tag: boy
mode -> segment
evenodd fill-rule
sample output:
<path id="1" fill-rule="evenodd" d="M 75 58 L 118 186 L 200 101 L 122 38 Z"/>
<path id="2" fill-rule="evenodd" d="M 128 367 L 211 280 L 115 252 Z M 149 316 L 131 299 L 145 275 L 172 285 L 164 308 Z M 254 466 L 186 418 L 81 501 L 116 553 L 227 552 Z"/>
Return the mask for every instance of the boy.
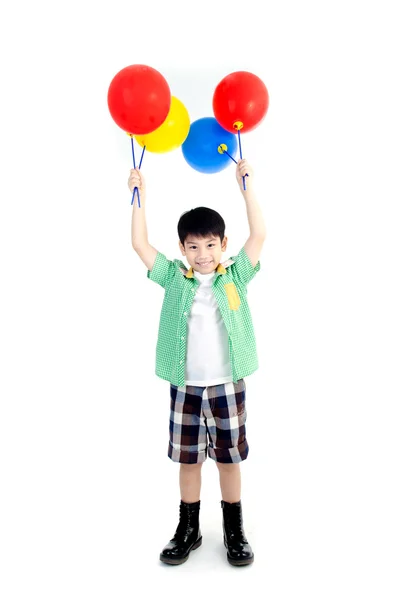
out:
<path id="1" fill-rule="evenodd" d="M 141 208 L 134 202 L 132 217 L 132 246 L 148 269 L 147 277 L 165 289 L 156 350 L 156 375 L 170 382 L 171 401 L 169 458 L 180 463 L 180 519 L 174 536 L 160 554 L 160 561 L 175 565 L 186 562 L 191 552 L 202 544 L 199 522 L 201 475 L 201 467 L 208 454 L 216 463 L 219 471 L 222 500 L 224 542 L 229 563 L 238 567 L 253 563 L 254 556 L 243 529 L 241 494 L 240 462 L 248 457 L 248 445 L 245 434 L 245 378 L 258 368 L 255 338 L 246 295 L 246 286 L 260 268 L 259 258 L 266 235 L 265 224 L 253 190 L 253 171 L 245 159 L 237 163 L 236 176 L 246 204 L 250 235 L 238 255 L 221 264 L 220 260 L 227 247 L 224 221 L 218 213 L 208 208 L 197 208 L 183 214 L 178 223 L 179 247 L 191 267 L 188 271 L 180 260 L 171 261 L 149 244 L 145 216 L 146 189 L 144 179 L 138 169 L 131 170 L 128 183 L 131 193 L 137 186 L 140 192 Z M 246 187 L 244 191 L 242 178 L 245 174 Z"/>

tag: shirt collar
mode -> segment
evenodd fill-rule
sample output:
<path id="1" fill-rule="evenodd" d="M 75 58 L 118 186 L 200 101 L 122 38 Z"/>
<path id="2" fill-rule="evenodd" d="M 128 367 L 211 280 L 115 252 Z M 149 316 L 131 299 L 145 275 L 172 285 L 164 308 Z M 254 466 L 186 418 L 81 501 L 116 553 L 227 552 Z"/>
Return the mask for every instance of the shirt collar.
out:
<path id="1" fill-rule="evenodd" d="M 226 274 L 226 268 L 231 265 L 234 264 L 235 260 L 229 259 L 223 263 L 220 263 L 217 267 L 215 271 L 220 275 L 222 275 Z M 179 268 L 183 275 L 187 278 L 194 278 L 194 274 L 193 269 L 191 266 L 189 270 L 188 270 L 182 267 L 179 267 Z"/>

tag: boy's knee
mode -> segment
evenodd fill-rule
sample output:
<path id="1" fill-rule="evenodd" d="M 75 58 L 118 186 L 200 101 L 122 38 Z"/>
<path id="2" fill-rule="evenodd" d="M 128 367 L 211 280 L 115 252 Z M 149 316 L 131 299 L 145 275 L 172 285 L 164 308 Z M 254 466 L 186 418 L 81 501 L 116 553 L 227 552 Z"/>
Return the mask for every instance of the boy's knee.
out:
<path id="1" fill-rule="evenodd" d="M 216 461 L 216 464 L 219 470 L 219 471 L 228 472 L 236 470 L 240 469 L 239 468 L 239 464 L 237 463 L 222 463 L 218 461 Z"/>
<path id="2" fill-rule="evenodd" d="M 184 471 L 193 471 L 200 470 L 202 467 L 202 463 L 186 464 L 188 463 L 181 463 L 180 465 L 180 469 Z"/>

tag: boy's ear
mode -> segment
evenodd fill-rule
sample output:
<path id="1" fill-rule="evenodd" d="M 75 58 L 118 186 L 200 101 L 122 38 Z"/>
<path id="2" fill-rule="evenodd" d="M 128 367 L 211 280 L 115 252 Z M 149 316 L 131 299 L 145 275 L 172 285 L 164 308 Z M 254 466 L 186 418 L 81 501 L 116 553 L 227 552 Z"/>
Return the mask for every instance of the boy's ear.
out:
<path id="1" fill-rule="evenodd" d="M 227 244 L 228 240 L 229 239 L 225 236 L 222 242 L 221 247 L 222 251 L 224 252 L 226 249 Z"/>
<path id="2" fill-rule="evenodd" d="M 180 241 L 179 242 L 179 246 L 181 251 L 184 256 L 185 256 L 186 253 L 185 252 L 184 246 L 182 245 Z"/>

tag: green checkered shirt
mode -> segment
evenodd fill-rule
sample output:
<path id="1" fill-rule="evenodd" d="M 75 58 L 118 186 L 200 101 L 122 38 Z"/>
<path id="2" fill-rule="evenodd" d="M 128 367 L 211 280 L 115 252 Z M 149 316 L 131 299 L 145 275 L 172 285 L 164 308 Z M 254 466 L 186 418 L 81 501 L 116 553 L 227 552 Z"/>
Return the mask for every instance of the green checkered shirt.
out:
<path id="1" fill-rule="evenodd" d="M 158 252 L 152 270 L 147 272 L 148 278 L 162 286 L 165 292 L 161 313 L 156 350 L 156 375 L 177 386 L 185 386 L 185 362 L 187 343 L 187 322 L 196 291 L 200 283 L 194 276 L 192 267 L 188 271 L 180 260 L 169 261 L 162 253 Z M 258 363 L 255 336 L 250 311 L 247 300 L 247 285 L 260 269 L 260 261 L 253 267 L 243 247 L 237 256 L 231 258 L 217 267 L 212 288 L 229 337 L 229 352 L 234 383 L 258 369 Z"/>

